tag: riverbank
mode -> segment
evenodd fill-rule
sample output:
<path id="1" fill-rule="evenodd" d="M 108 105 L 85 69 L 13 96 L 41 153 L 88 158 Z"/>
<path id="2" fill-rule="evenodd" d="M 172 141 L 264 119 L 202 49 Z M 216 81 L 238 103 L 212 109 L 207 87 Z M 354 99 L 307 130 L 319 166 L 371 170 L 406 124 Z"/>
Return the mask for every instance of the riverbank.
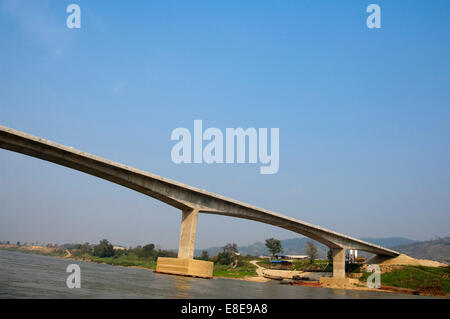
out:
<path id="1" fill-rule="evenodd" d="M 332 273 L 302 271 L 298 270 L 285 270 L 269 269 L 265 267 L 267 262 L 257 259 L 242 261 L 240 266 L 233 267 L 215 264 L 214 268 L 213 277 L 254 282 L 266 282 L 330 288 L 336 289 L 353 290 L 410 293 L 429 296 L 450 297 L 450 268 L 435 264 L 431 267 L 423 266 L 413 258 L 401 256 L 398 260 L 403 262 L 407 261 L 410 265 L 396 265 L 395 260 L 383 261 L 379 264 L 382 271 L 381 278 L 383 285 L 380 289 L 368 288 L 366 284 L 367 278 L 370 274 L 365 272 L 348 275 L 356 279 L 349 280 L 344 284 L 332 284 L 322 285 L 319 277 L 330 277 Z M 72 254 L 69 250 L 57 251 L 47 247 L 35 246 L 0 245 L 0 249 L 24 253 L 35 254 L 87 262 L 147 270 L 156 270 L 156 261 L 149 258 L 142 258 L 124 255 L 112 257 L 98 257 L 87 254 L 78 255 Z M 422 263 L 430 264 L 428 260 Z M 292 277 L 300 279 L 293 281 Z"/>
<path id="2" fill-rule="evenodd" d="M 128 299 L 224 299 L 372 299 L 411 298 L 403 294 L 348 290 L 326 289 L 317 289 L 313 287 L 296 287 L 285 285 L 260 283 L 238 280 L 226 280 L 222 278 L 207 280 L 177 276 L 160 275 L 152 272 L 126 267 L 116 267 L 88 262 L 77 262 L 81 268 L 81 289 L 70 289 L 66 287 L 66 280 L 69 275 L 66 271 L 67 265 L 75 262 L 71 259 L 55 258 L 48 256 L 7 251 L 0 251 L 0 298 L 17 299 L 95 299 L 99 298 Z"/>

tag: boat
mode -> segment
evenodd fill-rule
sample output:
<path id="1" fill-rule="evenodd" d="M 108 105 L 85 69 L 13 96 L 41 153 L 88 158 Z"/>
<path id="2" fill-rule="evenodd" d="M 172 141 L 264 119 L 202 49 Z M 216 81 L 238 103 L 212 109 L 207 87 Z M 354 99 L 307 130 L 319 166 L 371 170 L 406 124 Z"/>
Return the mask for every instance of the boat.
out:
<path id="1" fill-rule="evenodd" d="M 313 281 L 307 280 L 309 281 L 291 281 L 290 284 L 291 285 L 307 286 L 312 287 L 322 287 L 321 283 L 318 281 Z"/>
<path id="2" fill-rule="evenodd" d="M 293 275 L 295 276 L 292 276 L 292 280 L 303 281 L 307 281 L 312 280 L 309 277 L 297 275 Z"/>
<path id="3" fill-rule="evenodd" d="M 283 281 L 283 277 L 279 276 L 275 276 L 271 275 L 263 274 L 263 277 L 268 279 L 281 281 L 282 279 Z"/>

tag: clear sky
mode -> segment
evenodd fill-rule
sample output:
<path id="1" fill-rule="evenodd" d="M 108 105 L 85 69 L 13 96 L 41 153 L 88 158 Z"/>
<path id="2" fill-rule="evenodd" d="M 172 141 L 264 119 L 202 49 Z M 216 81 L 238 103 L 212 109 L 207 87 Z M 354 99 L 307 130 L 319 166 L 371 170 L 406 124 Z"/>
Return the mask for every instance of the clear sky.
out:
<path id="1" fill-rule="evenodd" d="M 0 124 L 55 141 L 100 156 L 356 237 L 378 237 L 399 236 L 422 240 L 450 234 L 450 1 L 126 1 L 0 1 Z M 103 238 L 127 246 L 154 242 L 166 248 L 177 248 L 181 215 L 177 210 L 146 196 L 88 175 L 23 155 L 0 149 L 0 241 L 95 242 Z M 280 169 L 275 175 L 259 175 L 259 164 L 173 164 L 170 155 L 174 142 L 170 140 L 171 131 L 179 126 L 193 129 L 194 119 L 202 119 L 204 127 L 231 128 L 280 128 Z M 198 228 L 197 249 L 233 242 L 243 245 L 273 237 L 283 239 L 297 237 L 294 233 L 255 222 L 213 215 L 200 215 Z M 376 2 L 381 8 L 382 29 L 367 29 L 366 6 Z M 81 6 L 81 29 L 67 29 L 66 6 L 75 2 Z"/>

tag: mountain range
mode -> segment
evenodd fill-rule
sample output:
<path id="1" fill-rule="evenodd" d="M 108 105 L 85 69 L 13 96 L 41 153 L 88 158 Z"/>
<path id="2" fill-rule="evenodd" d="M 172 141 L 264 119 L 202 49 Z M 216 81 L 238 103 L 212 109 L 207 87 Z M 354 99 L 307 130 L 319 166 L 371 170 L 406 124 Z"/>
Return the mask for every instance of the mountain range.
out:
<path id="1" fill-rule="evenodd" d="M 415 258 L 421 258 L 435 260 L 443 262 L 450 260 L 450 237 L 438 238 L 427 241 L 417 241 L 410 239 L 401 237 L 373 238 L 359 238 L 362 240 L 401 252 Z M 313 241 L 317 248 L 319 258 L 326 258 L 328 248 L 324 245 L 305 237 L 299 237 L 285 240 L 280 240 L 282 245 L 284 254 L 297 255 L 306 255 L 306 246 L 308 241 Z M 269 254 L 264 242 L 257 242 L 250 245 L 244 246 L 238 246 L 239 252 L 243 255 L 248 255 L 257 256 Z M 210 256 L 214 256 L 221 251 L 222 247 L 212 247 L 195 251 L 195 255 L 200 255 L 203 250 L 207 250 Z M 369 254 L 360 251 L 359 256 L 369 256 Z"/>

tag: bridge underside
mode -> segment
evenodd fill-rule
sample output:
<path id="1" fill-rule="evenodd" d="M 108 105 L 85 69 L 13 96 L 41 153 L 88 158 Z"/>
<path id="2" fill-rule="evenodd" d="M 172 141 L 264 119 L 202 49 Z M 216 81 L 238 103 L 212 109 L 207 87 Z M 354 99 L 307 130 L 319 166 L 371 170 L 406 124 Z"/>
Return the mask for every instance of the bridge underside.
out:
<path id="1" fill-rule="evenodd" d="M 83 172 L 118 184 L 157 199 L 182 211 L 182 220 L 178 256 L 180 260 L 192 260 L 194 253 L 197 221 L 199 213 L 215 214 L 247 219 L 265 223 L 286 229 L 311 238 L 327 246 L 332 250 L 334 258 L 334 276 L 340 278 L 345 277 L 345 271 L 342 266 L 345 261 L 345 249 L 354 249 L 387 256 L 397 256 L 398 252 L 354 238 L 314 225 L 215 194 L 118 163 L 76 150 L 72 148 L 5 127 L 0 125 L 0 148 L 24 154 Z M 200 273 L 206 273 L 203 268 Z"/>

